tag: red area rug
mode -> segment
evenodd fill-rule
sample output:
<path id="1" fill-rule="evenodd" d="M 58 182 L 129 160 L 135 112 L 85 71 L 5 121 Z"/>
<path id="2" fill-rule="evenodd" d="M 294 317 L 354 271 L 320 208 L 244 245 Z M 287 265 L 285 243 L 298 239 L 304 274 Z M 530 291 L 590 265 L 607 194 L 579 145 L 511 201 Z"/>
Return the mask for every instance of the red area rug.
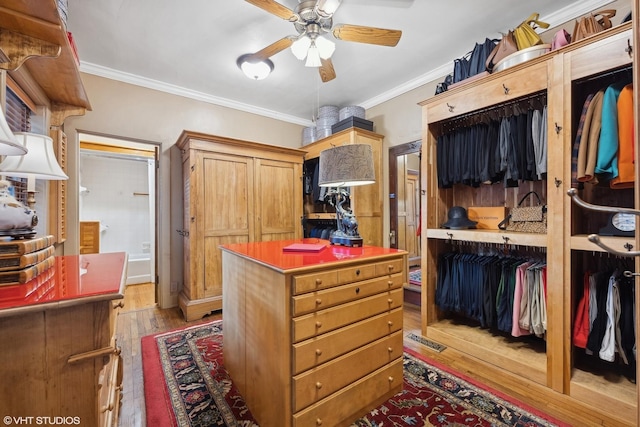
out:
<path id="1" fill-rule="evenodd" d="M 179 330 L 142 338 L 142 354 L 147 425 L 155 427 L 195 426 L 232 426 L 250 427 L 258 425 L 245 404 L 224 367 L 222 357 L 222 320 Z M 406 426 L 484 426 L 488 427 L 509 426 L 533 427 L 538 426 L 565 426 L 531 409 L 511 402 L 431 364 L 420 355 L 405 348 L 404 357 L 404 386 L 402 391 L 352 424 L 357 427 Z"/>

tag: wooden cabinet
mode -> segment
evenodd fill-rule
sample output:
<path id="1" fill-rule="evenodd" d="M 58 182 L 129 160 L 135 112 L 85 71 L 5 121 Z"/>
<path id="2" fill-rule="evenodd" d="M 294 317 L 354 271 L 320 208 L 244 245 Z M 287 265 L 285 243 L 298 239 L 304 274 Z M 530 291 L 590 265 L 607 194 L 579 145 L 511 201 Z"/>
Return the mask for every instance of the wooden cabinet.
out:
<path id="1" fill-rule="evenodd" d="M 350 188 L 350 206 L 356 216 L 358 223 L 358 230 L 365 245 L 382 246 L 383 242 L 382 193 L 382 144 L 383 136 L 366 130 L 354 127 L 342 131 L 303 147 L 306 152 L 305 159 L 305 176 L 311 176 L 314 172 L 318 163 L 320 152 L 333 146 L 348 144 L 366 144 L 371 146 L 373 150 L 374 164 L 376 179 L 376 183 Z M 307 221 L 305 227 L 305 236 L 309 236 L 310 229 L 320 224 L 330 226 L 335 225 L 336 218 L 334 209 L 329 203 L 321 203 L 314 199 L 312 192 L 306 191 L 304 197 L 304 214 Z"/>
<path id="2" fill-rule="evenodd" d="M 427 191 L 423 197 L 422 266 L 423 281 L 422 334 L 427 338 L 447 346 L 448 350 L 435 357 L 441 361 L 456 367 L 505 392 L 538 407 L 552 400 L 562 403 L 563 409 L 549 408 L 550 413 L 582 425 L 637 425 L 638 395 L 635 384 L 635 365 L 624 368 L 581 356 L 585 351 L 573 346 L 572 333 L 585 271 L 614 258 L 588 240 L 588 234 L 597 233 L 603 220 L 575 206 L 567 195 L 572 183 L 572 152 L 585 95 L 595 88 L 632 75 L 634 37 L 630 22 L 527 62 L 456 88 L 422 102 L 424 123 L 422 168 L 424 172 L 422 186 Z M 472 316 L 452 310 L 439 302 L 439 269 L 444 254 L 455 251 L 498 256 L 520 256 L 546 264 L 545 300 L 546 329 L 540 337 L 531 336 L 521 337 L 491 328 Z M 516 186 L 481 183 L 477 185 L 439 185 L 438 153 L 447 141 L 442 137 L 453 129 L 502 115 L 509 109 L 541 101 L 546 103 L 547 170 L 542 180 L 527 181 L 519 180 Z M 481 229 L 456 230 L 442 228 L 451 207 L 496 206 L 515 207 L 526 192 L 537 191 L 547 206 L 547 234 L 533 234 Z M 594 188 L 580 192 L 589 202 L 624 207 L 634 207 L 634 191 Z M 608 244 L 621 250 L 635 244 L 635 238 L 602 237 Z M 469 357 L 476 361 L 470 364 L 464 360 Z"/>
<path id="3" fill-rule="evenodd" d="M 126 253 L 121 253 L 56 257 L 55 266 L 25 284 L 0 287 L 0 339 L 9 347 L 0 354 L 0 374 L 4 380 L 0 383 L 0 407 L 8 417 L 33 417 L 34 423 L 37 417 L 63 418 L 79 426 L 117 427 L 122 388 L 122 360 L 115 336 L 115 328 L 118 311 L 121 307 L 126 273 Z M 55 424 L 54 420 L 48 423 L 42 418 L 41 424 Z"/>
<path id="4" fill-rule="evenodd" d="M 184 280 L 179 305 L 186 319 L 193 320 L 222 308 L 222 274 L 220 245 L 295 238 L 301 236 L 302 198 L 302 173 L 303 151 L 185 131 L 175 144 L 182 150 L 184 195 Z"/>
<path id="5" fill-rule="evenodd" d="M 352 421 L 377 404 L 401 390 L 403 379 L 402 355 L 403 351 L 402 323 L 403 285 L 407 283 L 406 251 L 376 247 L 352 248 L 329 246 L 317 254 L 284 254 L 282 248 L 292 240 L 223 246 L 224 305 L 225 321 L 224 351 L 225 365 L 257 422 L 264 427 L 305 427 L 313 425 L 337 426 Z"/>

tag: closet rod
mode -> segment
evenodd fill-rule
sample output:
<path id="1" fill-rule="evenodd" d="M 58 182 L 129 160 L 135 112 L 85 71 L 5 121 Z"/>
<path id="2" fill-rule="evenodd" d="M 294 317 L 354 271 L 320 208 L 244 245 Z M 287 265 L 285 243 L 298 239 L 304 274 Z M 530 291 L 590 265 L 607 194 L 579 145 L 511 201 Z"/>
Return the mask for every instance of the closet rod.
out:
<path id="1" fill-rule="evenodd" d="M 598 74 L 589 76 L 576 81 L 575 84 L 582 84 L 605 79 L 605 78 L 615 76 L 621 74 L 627 74 L 631 83 L 633 75 L 632 76 L 633 69 L 632 65 L 628 65 L 623 67 Z"/>
<path id="2" fill-rule="evenodd" d="M 466 113 L 460 115 L 440 122 L 441 128 L 449 132 L 458 128 L 460 124 L 468 123 L 469 119 L 476 119 L 481 116 L 496 113 L 496 118 L 508 117 L 514 114 L 506 114 L 505 111 L 511 107 L 525 104 L 522 109 L 525 111 L 531 108 L 533 102 L 540 102 L 540 109 L 547 104 L 547 94 L 546 90 L 541 91 L 526 95 L 522 97 L 513 99 Z"/>

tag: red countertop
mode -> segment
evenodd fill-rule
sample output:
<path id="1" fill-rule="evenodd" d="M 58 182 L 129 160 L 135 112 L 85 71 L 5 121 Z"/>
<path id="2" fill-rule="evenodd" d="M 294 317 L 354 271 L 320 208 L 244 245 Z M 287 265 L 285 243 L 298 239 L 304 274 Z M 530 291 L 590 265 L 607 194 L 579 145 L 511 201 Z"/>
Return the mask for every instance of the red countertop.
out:
<path id="1" fill-rule="evenodd" d="M 127 256 L 125 252 L 62 256 L 57 256 L 55 260 L 55 266 L 47 270 L 25 284 L 0 286 L 0 316 L 14 314 L 21 312 L 53 308 L 57 305 L 66 305 L 96 300 L 116 299 L 123 298 L 123 291 L 125 267 Z"/>
<path id="2" fill-rule="evenodd" d="M 378 257 L 387 255 L 392 256 L 407 253 L 403 250 L 373 246 L 353 247 L 348 247 L 330 244 L 329 241 L 315 238 L 300 239 L 230 244 L 220 245 L 221 249 L 253 260 L 283 272 L 289 270 L 302 269 L 322 264 L 364 260 L 374 257 Z M 295 243 L 318 244 L 324 244 L 325 248 L 317 252 L 289 252 L 284 250 L 285 247 Z"/>

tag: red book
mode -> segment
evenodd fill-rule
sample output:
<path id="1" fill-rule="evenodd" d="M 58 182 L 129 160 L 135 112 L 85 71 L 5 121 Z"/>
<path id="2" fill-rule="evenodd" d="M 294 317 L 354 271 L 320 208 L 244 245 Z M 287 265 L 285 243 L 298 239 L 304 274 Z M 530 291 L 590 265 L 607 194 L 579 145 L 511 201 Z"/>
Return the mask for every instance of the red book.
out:
<path id="1" fill-rule="evenodd" d="M 321 243 L 294 243 L 287 246 L 283 247 L 283 251 L 288 252 L 319 252 L 325 248 L 327 244 Z"/>

